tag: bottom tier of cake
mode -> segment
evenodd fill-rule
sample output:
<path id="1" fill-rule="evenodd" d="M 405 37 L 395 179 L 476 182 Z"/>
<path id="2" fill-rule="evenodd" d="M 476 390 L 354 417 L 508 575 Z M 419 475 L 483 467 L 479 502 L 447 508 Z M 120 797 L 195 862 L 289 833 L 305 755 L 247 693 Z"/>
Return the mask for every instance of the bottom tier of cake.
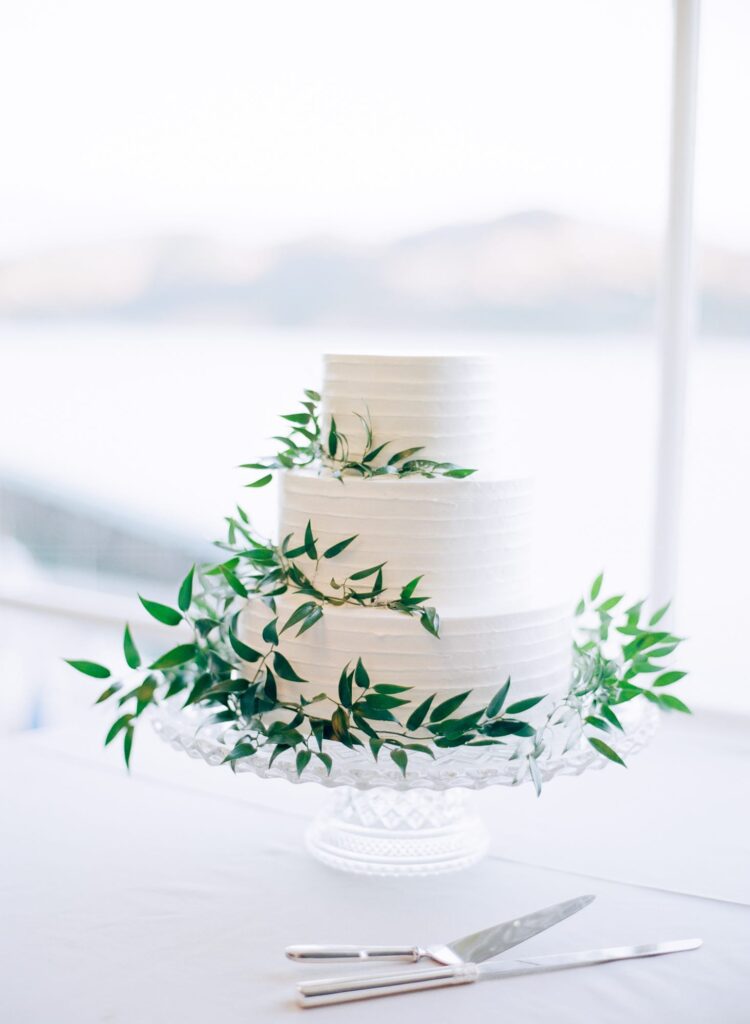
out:
<path id="1" fill-rule="evenodd" d="M 568 603 L 535 603 L 510 610 L 469 616 L 443 615 L 438 639 L 425 630 L 418 619 L 383 607 L 327 606 L 321 619 L 299 637 L 297 625 L 282 634 L 279 649 L 306 682 L 300 683 L 277 679 L 279 698 L 294 701 L 301 694 L 310 699 L 321 693 L 336 696 L 341 669 L 362 659 L 372 684 L 393 684 L 412 688 L 402 696 L 410 702 L 394 712 L 403 722 L 416 705 L 435 692 L 440 700 L 465 691 L 472 691 L 462 708 L 468 713 L 486 704 L 510 676 L 511 686 L 508 703 L 540 695 L 549 698 L 523 716 L 530 721 L 541 721 L 553 701 L 566 693 L 570 683 L 572 651 L 572 614 Z M 241 641 L 264 653 L 270 646 L 261 639 L 264 626 L 275 616 L 259 599 L 252 599 L 241 614 L 237 629 Z M 277 599 L 278 629 L 282 627 L 303 599 L 286 595 Z"/>

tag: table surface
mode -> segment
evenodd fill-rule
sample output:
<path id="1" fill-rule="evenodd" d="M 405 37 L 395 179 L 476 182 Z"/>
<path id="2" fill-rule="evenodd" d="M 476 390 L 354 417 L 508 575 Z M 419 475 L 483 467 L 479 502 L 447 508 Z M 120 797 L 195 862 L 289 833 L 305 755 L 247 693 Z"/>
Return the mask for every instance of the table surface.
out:
<path id="1" fill-rule="evenodd" d="M 695 719 L 669 718 L 655 741 L 624 770 L 615 767 L 549 783 L 538 801 L 529 787 L 476 794 L 492 835 L 491 856 L 469 871 L 426 879 L 375 879 L 339 874 L 312 861 L 303 848 L 304 825 L 328 794 L 319 787 L 235 775 L 176 754 L 145 729 L 137 744 L 133 776 L 126 776 L 114 752 L 101 752 L 96 720 L 87 719 L 65 730 L 16 736 L 0 745 L 0 1020 L 13 1024 L 159 1024 L 290 1020 L 301 1013 L 292 1000 L 297 980 L 332 973 L 330 968 L 301 968 L 282 957 L 285 944 L 310 942 L 421 943 L 444 940 L 585 892 L 598 896 L 593 906 L 521 947 L 530 954 L 700 936 L 705 946 L 683 955 L 480 984 L 313 1011 L 313 1023 L 381 1021 L 387 1011 L 399 1021 L 452 1022 L 459 1012 L 482 1022 L 501 1009 L 505 1020 L 572 1022 L 747 1022 L 750 1018 L 750 835 L 747 811 L 750 733 L 747 722 L 703 715 Z"/>

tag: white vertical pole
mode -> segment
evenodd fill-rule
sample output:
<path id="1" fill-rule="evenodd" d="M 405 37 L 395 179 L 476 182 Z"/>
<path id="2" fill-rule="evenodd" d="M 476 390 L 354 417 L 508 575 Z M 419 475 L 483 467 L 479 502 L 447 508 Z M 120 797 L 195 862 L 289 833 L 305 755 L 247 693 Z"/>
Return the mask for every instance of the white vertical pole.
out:
<path id="1" fill-rule="evenodd" d="M 653 533 L 652 600 L 659 606 L 672 599 L 676 592 L 683 468 L 688 359 L 693 327 L 694 295 L 692 272 L 692 226 L 700 0 L 674 0 L 671 134 L 668 215 L 662 289 L 660 364 L 660 412 L 655 517 Z"/>

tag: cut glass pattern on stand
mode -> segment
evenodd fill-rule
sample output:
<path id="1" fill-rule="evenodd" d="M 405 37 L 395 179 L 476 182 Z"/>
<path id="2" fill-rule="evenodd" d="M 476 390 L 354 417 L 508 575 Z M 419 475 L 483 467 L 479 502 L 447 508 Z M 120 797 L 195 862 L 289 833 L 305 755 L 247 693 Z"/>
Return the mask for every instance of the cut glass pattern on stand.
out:
<path id="1" fill-rule="evenodd" d="M 297 784 L 310 782 L 337 789 L 330 806 L 314 820 L 307 832 L 307 847 L 316 858 L 334 868 L 361 874 L 405 876 L 427 875 L 457 870 L 475 864 L 488 850 L 488 835 L 480 817 L 471 808 L 467 791 L 498 785 L 517 786 L 532 779 L 530 760 L 534 739 L 500 746 L 436 748 L 434 760 L 425 754 L 411 757 L 405 776 L 387 756 L 375 761 L 369 749 L 326 745 L 334 763 L 329 776 L 323 764 L 314 760 L 299 777 L 293 752 L 279 755 L 269 767 L 269 752 L 260 752 L 235 762 L 235 772 L 285 780 Z M 174 748 L 214 766 L 222 765 L 236 739 L 236 732 L 221 725 L 203 725 L 208 713 L 193 706 L 180 710 L 164 704 L 154 711 L 154 727 L 162 739 Z M 572 709 L 547 729 L 544 749 L 534 760 L 538 784 L 545 784 L 557 775 L 577 775 L 590 768 L 602 768 L 608 763 L 589 743 L 581 727 L 581 716 Z M 655 731 L 659 712 L 640 698 L 623 705 L 619 715 L 624 731 L 608 735 L 608 744 L 624 759 L 646 746 Z"/>

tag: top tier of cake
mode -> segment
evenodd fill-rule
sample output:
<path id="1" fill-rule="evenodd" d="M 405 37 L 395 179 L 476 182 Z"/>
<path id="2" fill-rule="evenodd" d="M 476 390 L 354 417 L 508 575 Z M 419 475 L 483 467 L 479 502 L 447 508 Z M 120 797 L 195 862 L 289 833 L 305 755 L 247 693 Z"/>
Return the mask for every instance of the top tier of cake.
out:
<path id="1" fill-rule="evenodd" d="M 351 454 L 361 454 L 365 444 L 365 430 L 357 415 L 369 415 L 375 435 L 375 443 L 392 442 L 380 461 L 387 461 L 388 455 L 407 448 L 423 446 L 422 457 L 479 469 L 493 465 L 496 416 L 495 365 L 492 360 L 473 356 L 392 356 L 327 354 L 324 358 L 324 371 L 322 411 L 325 429 L 333 415 L 338 430 L 349 439 Z"/>

